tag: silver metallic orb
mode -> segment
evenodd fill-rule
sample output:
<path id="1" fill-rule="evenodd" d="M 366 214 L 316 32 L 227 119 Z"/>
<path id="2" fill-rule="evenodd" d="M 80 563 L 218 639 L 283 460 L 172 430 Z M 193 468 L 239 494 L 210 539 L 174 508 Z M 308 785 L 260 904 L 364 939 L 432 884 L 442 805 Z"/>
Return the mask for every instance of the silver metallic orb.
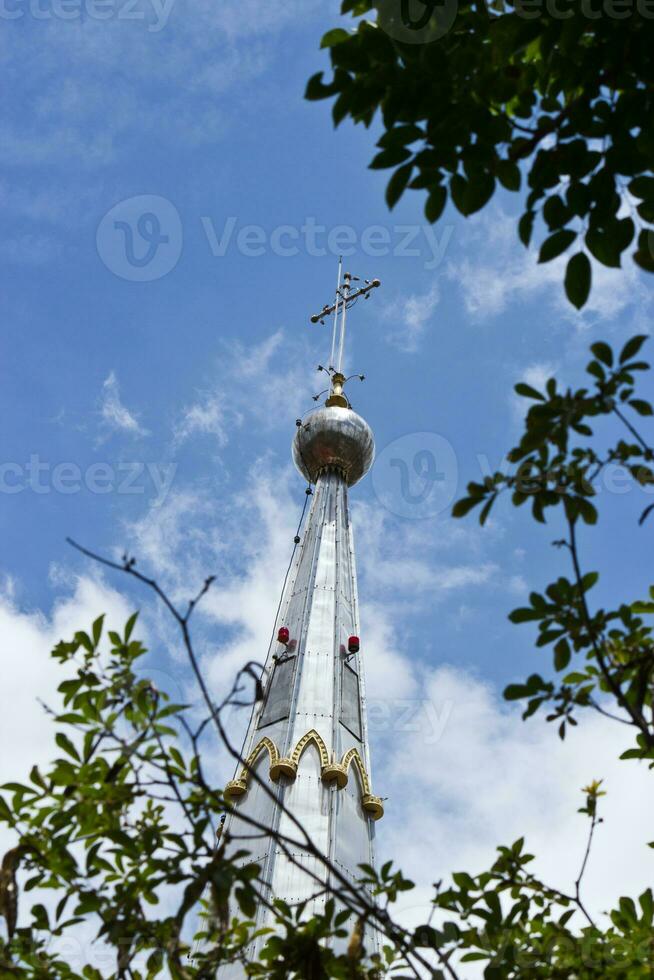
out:
<path id="1" fill-rule="evenodd" d="M 334 406 L 322 408 L 310 415 L 297 429 L 292 448 L 294 463 L 301 474 L 310 482 L 315 483 L 320 473 L 328 469 L 335 469 L 341 471 L 349 487 L 354 485 L 367 473 L 373 463 L 375 450 L 373 434 L 366 421 L 351 409 Z"/>

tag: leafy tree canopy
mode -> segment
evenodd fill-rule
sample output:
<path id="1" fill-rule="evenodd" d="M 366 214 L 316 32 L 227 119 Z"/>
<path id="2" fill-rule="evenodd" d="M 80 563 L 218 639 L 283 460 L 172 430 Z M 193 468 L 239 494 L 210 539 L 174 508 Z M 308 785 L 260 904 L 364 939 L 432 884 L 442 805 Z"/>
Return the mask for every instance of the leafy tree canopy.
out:
<path id="1" fill-rule="evenodd" d="M 440 218 L 448 200 L 465 216 L 478 212 L 490 201 L 498 185 L 523 196 L 524 208 L 517 231 L 525 246 L 538 236 L 540 263 L 566 254 L 565 290 L 570 301 L 580 309 L 590 293 L 592 270 L 589 255 L 608 267 L 619 267 L 625 253 L 644 270 L 654 272 L 654 5 L 646 0 L 430 0 L 343 0 L 342 12 L 360 20 L 353 32 L 338 27 L 325 34 L 321 45 L 329 50 L 334 75 L 326 82 L 322 71 L 310 79 L 306 95 L 311 100 L 332 98 L 335 124 L 347 118 L 369 126 L 379 110 L 384 130 L 370 168 L 394 170 L 385 195 L 391 209 L 407 188 L 426 192 L 425 215 L 431 223 Z"/>

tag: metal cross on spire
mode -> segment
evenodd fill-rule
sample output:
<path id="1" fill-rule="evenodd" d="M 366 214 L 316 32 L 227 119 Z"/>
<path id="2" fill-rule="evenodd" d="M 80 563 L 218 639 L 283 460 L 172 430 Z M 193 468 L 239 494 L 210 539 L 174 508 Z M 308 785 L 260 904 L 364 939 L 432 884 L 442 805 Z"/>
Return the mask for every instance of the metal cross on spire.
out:
<path id="1" fill-rule="evenodd" d="M 353 288 L 352 284 L 360 282 L 360 278 L 348 272 L 342 273 L 342 258 L 339 258 L 338 272 L 336 293 L 334 302 L 323 307 L 320 313 L 311 316 L 311 323 L 324 323 L 326 318 L 333 315 L 332 343 L 328 371 L 333 378 L 338 375 L 342 375 L 347 311 L 361 298 L 368 299 L 373 289 L 381 285 L 380 279 L 364 280 L 364 286 Z"/>

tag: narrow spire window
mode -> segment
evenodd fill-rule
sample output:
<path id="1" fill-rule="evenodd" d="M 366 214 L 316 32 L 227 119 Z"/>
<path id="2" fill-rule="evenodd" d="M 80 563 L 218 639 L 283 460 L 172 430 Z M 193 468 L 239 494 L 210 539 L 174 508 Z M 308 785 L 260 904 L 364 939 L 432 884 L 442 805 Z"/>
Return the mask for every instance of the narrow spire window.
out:
<path id="1" fill-rule="evenodd" d="M 345 662 L 342 669 L 341 700 L 341 722 L 359 741 L 362 737 L 360 703 L 359 680 L 357 673 Z"/>
<path id="2" fill-rule="evenodd" d="M 263 728 L 274 723 L 285 719 L 289 717 L 292 692 L 292 687 L 296 657 L 288 657 L 276 663 L 268 689 L 264 708 L 260 718 L 258 727 Z"/>

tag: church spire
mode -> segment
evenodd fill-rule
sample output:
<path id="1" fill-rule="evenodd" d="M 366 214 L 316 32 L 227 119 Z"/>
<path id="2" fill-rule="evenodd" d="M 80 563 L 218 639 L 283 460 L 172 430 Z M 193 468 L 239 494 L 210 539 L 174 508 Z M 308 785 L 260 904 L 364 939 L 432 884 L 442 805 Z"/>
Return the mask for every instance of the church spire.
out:
<path id="1" fill-rule="evenodd" d="M 360 298 L 367 298 L 380 281 L 374 280 L 354 289 L 351 284 L 360 280 L 341 270 L 335 300 L 311 321 L 320 322 L 334 314 L 332 354 L 329 365 L 330 387 L 326 403 L 298 422 L 292 449 L 296 467 L 309 484 L 315 484 L 310 512 L 282 597 L 265 666 L 265 697 L 253 713 L 243 749 L 244 762 L 224 791 L 235 810 L 226 820 L 225 835 L 247 835 L 247 816 L 275 832 L 296 837 L 289 813 L 300 820 L 321 852 L 353 885 L 361 877 L 360 864 L 374 864 L 375 822 L 384 815 L 383 800 L 373 792 L 367 724 L 363 655 L 375 656 L 361 641 L 354 550 L 347 492 L 370 470 L 374 456 L 374 439 L 369 425 L 351 408 L 344 390 L 346 379 L 342 372 L 347 310 Z M 327 895 L 316 886 L 316 876 L 328 890 L 332 883 L 324 865 L 309 851 L 291 854 L 273 838 L 256 837 L 250 859 L 262 865 L 261 888 L 268 900 L 279 898 L 289 903 L 308 901 L 307 913 L 323 908 Z M 270 913 L 263 902 L 257 913 L 257 926 L 271 925 Z M 220 978 L 242 977 L 241 967 L 222 967 Z M 370 951 L 375 941 L 372 932 L 366 939 Z M 273 792 L 266 793 L 259 780 Z"/>

